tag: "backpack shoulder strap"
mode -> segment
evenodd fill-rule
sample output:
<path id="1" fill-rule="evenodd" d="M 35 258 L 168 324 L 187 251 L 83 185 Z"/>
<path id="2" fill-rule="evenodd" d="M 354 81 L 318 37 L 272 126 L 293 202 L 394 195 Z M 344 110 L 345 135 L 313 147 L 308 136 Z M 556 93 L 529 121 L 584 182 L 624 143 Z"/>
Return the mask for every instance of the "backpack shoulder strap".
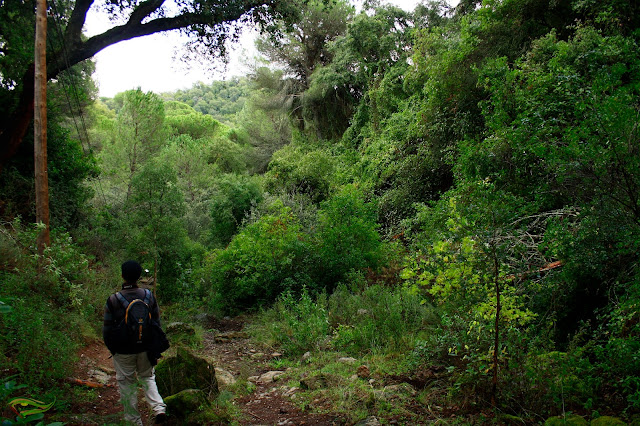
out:
<path id="1" fill-rule="evenodd" d="M 144 289 L 145 295 L 143 300 L 146 304 L 150 306 L 151 305 L 152 295 L 151 291 L 148 289 Z"/>
<path id="2" fill-rule="evenodd" d="M 127 301 L 125 297 L 119 292 L 116 293 L 116 298 L 119 300 L 123 307 L 125 311 L 130 303 L 131 302 Z"/>

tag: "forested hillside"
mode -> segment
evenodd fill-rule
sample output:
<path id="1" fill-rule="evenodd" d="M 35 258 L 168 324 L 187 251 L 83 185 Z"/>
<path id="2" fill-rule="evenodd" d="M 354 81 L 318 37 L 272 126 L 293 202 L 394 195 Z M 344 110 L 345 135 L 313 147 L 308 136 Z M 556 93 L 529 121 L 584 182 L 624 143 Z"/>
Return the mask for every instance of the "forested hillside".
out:
<path id="1" fill-rule="evenodd" d="M 0 173 L 0 372 L 0 402 L 5 406 L 17 383 L 25 384 L 32 396 L 58 397 L 57 411 L 64 412 L 71 397 L 60 382 L 69 375 L 78 346 L 99 337 L 104 299 L 119 286 L 119 264 L 137 258 L 155 279 L 157 295 L 170 320 L 191 322 L 204 313 L 210 318 L 250 316 L 249 332 L 256 341 L 283 354 L 279 365 L 305 369 L 304 375 L 340 376 L 323 363 L 331 356 L 350 356 L 371 368 L 371 381 L 340 381 L 300 402 L 309 412 L 340 412 L 348 425 L 374 414 L 382 423 L 421 424 L 439 421 L 449 424 L 554 424 L 565 420 L 640 423 L 640 11 L 637 3 L 617 0 L 462 0 L 455 8 L 438 1 L 423 3 L 411 11 L 371 1 L 360 11 L 346 1 L 290 1 L 299 14 L 294 22 L 275 20 L 256 45 L 265 62 L 245 77 L 160 95 L 133 90 L 97 100 L 91 62 L 80 63 L 49 83 L 49 170 L 52 241 L 41 262 L 35 244 L 32 136 L 28 135 Z M 0 37 L 0 99 L 10 99 L 26 62 L 18 46 L 30 37 L 2 25 Z M 411 384 L 416 393 L 410 400 L 381 397 L 375 387 L 392 377 Z M 0 2 L 0 15 L 30 18 L 23 10 Z M 0 102 L 7 118 L 17 104 Z M 299 361 L 307 351 L 323 361 Z"/>

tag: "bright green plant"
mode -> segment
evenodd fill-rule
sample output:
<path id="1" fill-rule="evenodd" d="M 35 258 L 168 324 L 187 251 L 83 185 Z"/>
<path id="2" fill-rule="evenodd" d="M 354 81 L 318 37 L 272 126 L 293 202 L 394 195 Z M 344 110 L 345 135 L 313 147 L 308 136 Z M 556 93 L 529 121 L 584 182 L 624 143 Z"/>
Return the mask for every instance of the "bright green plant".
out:
<path id="1" fill-rule="evenodd" d="M 366 201 L 363 194 L 354 186 L 350 185 L 343 188 L 322 204 L 319 214 L 317 238 L 318 238 L 318 272 L 315 273 L 324 289 L 330 292 L 352 271 L 362 271 L 368 268 L 375 270 L 381 265 L 384 252 L 384 247 L 377 229 L 375 203 Z"/>
<path id="2" fill-rule="evenodd" d="M 355 288 L 351 291 L 341 284 L 328 299 L 329 320 L 333 330 L 332 344 L 337 350 L 356 355 L 371 353 L 401 352 L 412 348 L 426 326 L 437 324 L 438 319 L 431 306 L 423 303 L 422 298 L 401 287 L 394 288 L 377 285 L 367 286 L 360 290 Z"/>
<path id="3" fill-rule="evenodd" d="M 537 247 L 528 247 L 525 243 L 531 234 L 527 221 L 518 220 L 519 215 L 523 213 L 522 201 L 498 190 L 486 180 L 452 192 L 440 202 L 440 207 L 446 205 L 443 215 L 434 220 L 443 222 L 444 227 L 425 230 L 426 241 L 417 240 L 423 249 L 412 255 L 402 275 L 411 290 L 419 293 L 423 287 L 437 306 L 441 306 L 448 312 L 463 311 L 467 327 L 466 334 L 478 334 L 478 344 L 464 345 L 465 357 L 473 364 L 472 371 L 482 371 L 487 377 L 491 374 L 491 399 L 495 400 L 499 376 L 500 361 L 511 349 L 505 335 L 508 330 L 527 326 L 535 319 L 535 315 L 527 306 L 526 280 L 521 278 L 529 266 L 524 262 L 542 261 Z M 453 344 L 448 353 L 457 352 Z"/>
<path id="4" fill-rule="evenodd" d="M 55 401 L 48 404 L 34 399 L 21 397 L 23 398 L 14 398 L 9 402 L 9 406 L 17 415 L 15 424 L 28 424 L 33 422 L 42 420 L 44 417 L 44 413 L 51 409 L 55 403 Z M 43 424 L 41 421 L 37 424 Z M 60 425 L 63 423 L 55 423 Z M 32 408 L 25 408 L 30 407 Z"/>
<path id="5" fill-rule="evenodd" d="M 308 351 L 313 351 L 325 342 L 329 333 L 329 326 L 326 296 L 321 295 L 314 299 L 305 287 L 297 297 L 291 292 L 286 292 L 282 294 L 272 308 L 262 316 L 265 329 L 255 327 L 256 334 L 260 334 L 262 339 L 281 348 L 286 357 L 296 357 Z"/>
<path id="6" fill-rule="evenodd" d="M 256 222 L 249 224 L 234 237 L 227 248 L 223 250 L 215 250 L 209 254 L 205 268 L 205 278 L 210 291 L 209 303 L 211 307 L 228 311 L 236 310 L 240 308 L 252 308 L 271 303 L 283 292 L 289 290 L 296 292 L 301 290 L 305 285 L 312 288 L 313 284 L 306 272 L 305 259 L 308 255 L 308 242 L 291 210 L 280 205 L 274 213 L 260 217 Z"/>

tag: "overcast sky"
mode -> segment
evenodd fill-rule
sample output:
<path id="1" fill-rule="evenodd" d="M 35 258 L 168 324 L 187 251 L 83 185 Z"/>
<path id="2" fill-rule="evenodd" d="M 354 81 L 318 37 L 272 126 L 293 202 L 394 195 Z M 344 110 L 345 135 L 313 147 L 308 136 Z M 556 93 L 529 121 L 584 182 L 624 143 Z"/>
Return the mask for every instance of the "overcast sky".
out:
<path id="1" fill-rule="evenodd" d="M 209 83 L 214 80 L 218 80 L 246 74 L 248 70 L 246 65 L 247 61 L 251 61 L 255 54 L 253 43 L 256 34 L 247 31 L 241 38 L 240 42 L 234 45 L 230 56 L 231 60 L 226 69 L 221 65 L 211 72 L 208 67 L 198 63 L 187 65 L 174 58 L 181 45 L 180 36 L 174 33 L 156 34 L 122 42 L 104 49 L 95 56 L 96 66 L 94 78 L 98 83 L 100 96 L 111 97 L 120 92 L 141 87 L 143 91 L 166 92 L 189 88 L 198 81 Z M 102 33 L 113 25 L 102 15 L 92 8 L 89 12 L 85 26 L 85 33 L 89 36 Z M 407 10 L 413 10 L 419 0 L 387 0 Z"/>

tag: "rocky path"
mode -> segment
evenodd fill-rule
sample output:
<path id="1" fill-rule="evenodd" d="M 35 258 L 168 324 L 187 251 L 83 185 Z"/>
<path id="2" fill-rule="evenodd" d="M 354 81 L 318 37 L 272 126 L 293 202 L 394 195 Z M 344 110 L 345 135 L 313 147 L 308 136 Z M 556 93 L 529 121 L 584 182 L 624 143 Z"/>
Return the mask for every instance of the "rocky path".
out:
<path id="1" fill-rule="evenodd" d="M 273 378 L 286 373 L 272 368 L 271 361 L 280 355 L 253 346 L 247 335 L 242 331 L 243 323 L 237 319 L 219 320 L 211 324 L 211 331 L 205 333 L 204 343 L 199 355 L 211 361 L 216 367 L 216 372 L 221 390 L 230 389 L 235 395 L 234 386 L 237 382 L 252 383 L 244 396 L 236 395 L 232 401 L 235 406 L 233 424 L 244 425 L 330 425 L 345 424 L 338 418 L 331 415 L 320 415 L 304 412 L 293 403 L 299 390 L 294 387 L 288 387 Z M 70 425 L 109 424 L 119 424 L 122 418 L 122 410 L 115 381 L 115 372 L 108 352 L 102 343 L 98 341 L 89 343 L 80 352 L 80 357 L 75 376 L 69 380 L 75 383 L 74 389 L 84 402 L 73 405 L 69 411 L 75 413 L 58 420 Z M 149 413 L 143 397 L 139 396 L 140 409 L 146 425 L 149 421 Z"/>
<path id="2" fill-rule="evenodd" d="M 216 324 L 218 333 L 208 333 L 205 343 L 204 353 L 209 359 L 214 360 L 216 365 L 224 371 L 217 375 L 221 388 L 226 387 L 224 372 L 232 376 L 234 380 L 246 380 L 256 386 L 252 392 L 247 395 L 234 400 L 234 404 L 238 407 L 241 414 L 236 421 L 241 425 L 330 425 L 339 424 L 335 416 L 311 414 L 300 410 L 292 401 L 296 396 L 297 388 L 284 385 L 277 378 L 285 374 L 284 370 L 274 370 L 269 367 L 270 361 L 279 357 L 278 352 L 264 351 L 259 348 L 253 347 L 249 339 L 241 330 L 242 324 L 233 320 Z"/>

